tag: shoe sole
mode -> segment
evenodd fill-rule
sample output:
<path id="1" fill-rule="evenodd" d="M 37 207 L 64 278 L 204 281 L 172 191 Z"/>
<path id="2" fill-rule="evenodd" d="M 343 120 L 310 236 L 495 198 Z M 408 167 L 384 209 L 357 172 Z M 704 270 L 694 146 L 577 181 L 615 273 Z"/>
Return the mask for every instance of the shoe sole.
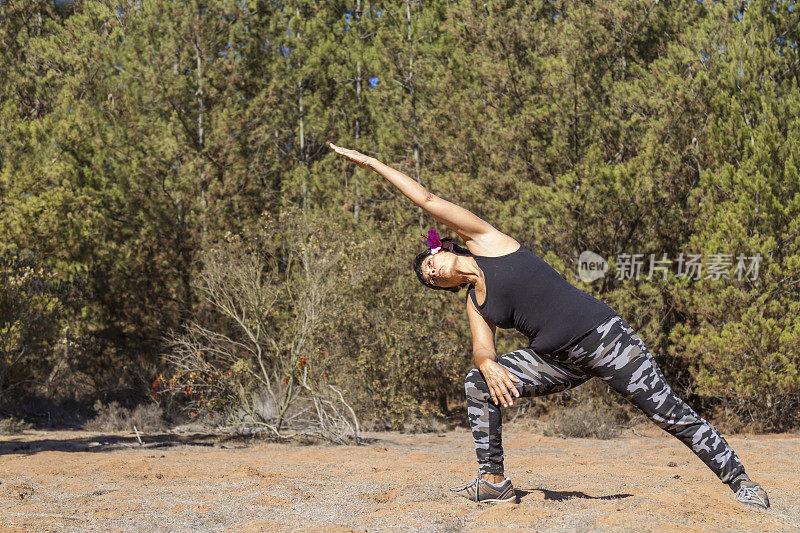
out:
<path id="1" fill-rule="evenodd" d="M 517 498 L 515 496 L 514 498 L 506 499 L 486 499 L 478 501 L 477 503 L 499 503 L 506 502 L 519 503 Z"/>
<path id="2" fill-rule="evenodd" d="M 765 510 L 763 511 L 769 510 L 770 507 L 765 507 L 759 504 L 744 502 L 738 502 L 745 505 L 754 508 L 761 510 Z"/>

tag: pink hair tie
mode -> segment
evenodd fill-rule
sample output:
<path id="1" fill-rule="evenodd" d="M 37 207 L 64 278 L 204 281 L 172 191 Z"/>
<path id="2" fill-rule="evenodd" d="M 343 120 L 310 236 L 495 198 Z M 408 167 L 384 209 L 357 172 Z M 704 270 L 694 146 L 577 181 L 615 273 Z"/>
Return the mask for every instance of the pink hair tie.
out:
<path id="1" fill-rule="evenodd" d="M 423 235 L 426 239 L 426 244 L 430 247 L 432 255 L 440 251 L 442 246 L 442 242 L 436 230 L 432 228 L 428 232 L 427 238 Z"/>

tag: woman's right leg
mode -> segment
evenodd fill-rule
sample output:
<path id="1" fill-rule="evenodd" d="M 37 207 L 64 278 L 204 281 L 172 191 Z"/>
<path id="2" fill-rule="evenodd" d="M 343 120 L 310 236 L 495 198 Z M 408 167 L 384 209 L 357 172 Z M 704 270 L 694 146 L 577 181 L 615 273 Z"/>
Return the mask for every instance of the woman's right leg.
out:
<path id="1" fill-rule="evenodd" d="M 491 473 L 496 474 L 503 474 L 502 417 L 500 406 L 493 403 L 486 383 L 480 371 L 476 367 L 467 374 L 465 382 L 468 415 L 471 426 L 481 474 Z M 589 376 L 546 357 L 538 354 L 528 347 L 498 357 L 497 362 L 521 380 L 516 386 L 521 396 L 540 396 L 562 391 L 576 386 L 588 380 Z"/>

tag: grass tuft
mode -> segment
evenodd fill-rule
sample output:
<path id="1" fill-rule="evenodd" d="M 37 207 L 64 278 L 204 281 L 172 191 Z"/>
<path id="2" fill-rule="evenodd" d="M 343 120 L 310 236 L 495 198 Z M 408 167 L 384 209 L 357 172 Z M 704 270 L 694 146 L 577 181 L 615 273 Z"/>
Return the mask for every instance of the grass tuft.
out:
<path id="1" fill-rule="evenodd" d="M 570 438 L 593 438 L 605 440 L 610 439 L 618 435 L 618 425 L 615 411 L 604 403 L 585 402 L 572 406 L 564 407 L 552 413 L 549 421 L 544 425 L 543 434 L 547 436 L 558 436 Z"/>
<path id="2" fill-rule="evenodd" d="M 93 406 L 97 414 L 84 425 L 84 429 L 92 431 L 133 431 L 134 425 L 140 431 L 159 431 L 167 429 L 161 408 L 155 404 L 148 404 L 138 405 L 133 410 L 120 406 L 118 402 L 113 401 L 109 404 L 103 404 L 98 399 Z"/>
<path id="3" fill-rule="evenodd" d="M 22 433 L 23 431 L 32 427 L 31 425 L 22 420 L 12 416 L 4 419 L 0 419 L 0 435 L 14 435 Z"/>

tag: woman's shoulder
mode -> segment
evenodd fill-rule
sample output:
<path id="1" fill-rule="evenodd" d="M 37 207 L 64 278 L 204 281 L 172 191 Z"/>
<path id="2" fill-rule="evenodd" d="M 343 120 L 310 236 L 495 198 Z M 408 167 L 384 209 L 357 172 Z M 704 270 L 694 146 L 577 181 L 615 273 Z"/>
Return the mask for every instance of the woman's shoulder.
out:
<path id="1" fill-rule="evenodd" d="M 497 257 L 506 255 L 517 251 L 522 245 L 515 239 L 499 231 L 495 230 L 476 238 L 465 241 L 467 247 L 473 255 L 484 257 Z"/>

